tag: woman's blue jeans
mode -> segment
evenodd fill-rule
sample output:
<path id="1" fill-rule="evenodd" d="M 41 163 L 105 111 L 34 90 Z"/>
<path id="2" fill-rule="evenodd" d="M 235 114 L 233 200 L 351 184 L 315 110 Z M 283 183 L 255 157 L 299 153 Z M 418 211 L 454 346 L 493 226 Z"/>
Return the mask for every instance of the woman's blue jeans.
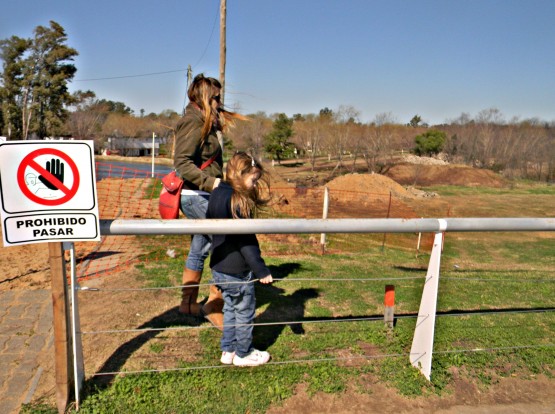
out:
<path id="1" fill-rule="evenodd" d="M 185 266 L 189 269 L 202 272 L 204 268 L 205 261 L 209 254 L 211 242 L 210 238 L 206 235 L 196 234 L 192 236 L 191 243 Z M 208 205 L 209 195 L 181 195 L 181 208 L 186 217 L 190 219 L 205 219 Z"/>
<path id="2" fill-rule="evenodd" d="M 224 319 L 223 334 L 221 340 L 221 351 L 234 352 L 240 357 L 244 357 L 252 352 L 253 324 L 255 315 L 256 303 L 254 282 L 252 272 L 248 272 L 242 275 L 231 275 L 219 272 L 212 269 L 213 281 L 222 292 L 224 303 L 223 311 Z"/>

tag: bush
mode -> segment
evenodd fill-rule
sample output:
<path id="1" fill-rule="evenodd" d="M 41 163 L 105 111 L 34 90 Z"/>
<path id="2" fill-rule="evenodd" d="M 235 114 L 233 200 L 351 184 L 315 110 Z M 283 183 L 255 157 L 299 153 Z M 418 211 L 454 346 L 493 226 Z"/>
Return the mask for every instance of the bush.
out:
<path id="1" fill-rule="evenodd" d="M 437 154 L 442 151 L 444 145 L 446 140 L 446 135 L 444 132 L 436 130 L 431 130 L 415 137 L 415 144 L 414 153 L 419 156 L 426 155 L 430 156 Z"/>

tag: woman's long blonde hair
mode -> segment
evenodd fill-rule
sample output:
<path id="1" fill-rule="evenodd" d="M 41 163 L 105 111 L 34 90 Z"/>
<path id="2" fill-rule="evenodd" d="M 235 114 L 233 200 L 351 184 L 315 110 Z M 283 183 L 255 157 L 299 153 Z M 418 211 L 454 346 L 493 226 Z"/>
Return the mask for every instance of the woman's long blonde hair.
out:
<path id="1" fill-rule="evenodd" d="M 188 90 L 188 95 L 189 101 L 197 105 L 204 116 L 204 122 L 201 134 L 203 143 L 213 127 L 224 132 L 229 128 L 233 126 L 235 119 L 247 120 L 248 118 L 240 114 L 225 110 L 221 105 L 216 111 L 211 105 L 212 98 L 219 95 L 221 91 L 221 84 L 217 79 L 199 74 L 193 80 Z"/>
<path id="2" fill-rule="evenodd" d="M 234 218 L 252 218 L 256 211 L 267 205 L 270 200 L 269 195 L 269 183 L 267 174 L 262 164 L 253 157 L 245 152 L 236 152 L 234 156 L 227 162 L 226 177 L 226 181 L 233 189 L 233 193 L 231 199 L 231 210 Z M 255 172 L 260 172 L 260 177 L 256 186 L 251 189 L 247 189 L 244 184 L 244 180 L 245 176 Z"/>

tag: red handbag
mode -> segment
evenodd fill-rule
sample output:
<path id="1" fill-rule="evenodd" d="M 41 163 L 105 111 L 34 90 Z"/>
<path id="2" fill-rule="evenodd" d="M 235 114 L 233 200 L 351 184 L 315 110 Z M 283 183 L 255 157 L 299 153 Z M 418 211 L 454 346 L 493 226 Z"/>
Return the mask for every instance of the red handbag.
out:
<path id="1" fill-rule="evenodd" d="M 159 210 L 160 216 L 164 219 L 177 219 L 179 216 L 180 201 L 181 195 L 181 190 L 183 186 L 183 180 L 177 176 L 174 170 L 162 178 L 162 183 L 163 187 L 159 199 Z"/>
<path id="2" fill-rule="evenodd" d="M 164 219 L 177 219 L 179 215 L 181 196 L 181 192 L 183 185 L 183 180 L 177 176 L 175 171 L 172 171 L 162 178 L 163 187 L 159 199 L 159 210 L 160 216 Z M 202 164 L 199 168 L 203 170 L 211 164 L 216 159 L 220 152 L 217 152 L 216 154 Z"/>

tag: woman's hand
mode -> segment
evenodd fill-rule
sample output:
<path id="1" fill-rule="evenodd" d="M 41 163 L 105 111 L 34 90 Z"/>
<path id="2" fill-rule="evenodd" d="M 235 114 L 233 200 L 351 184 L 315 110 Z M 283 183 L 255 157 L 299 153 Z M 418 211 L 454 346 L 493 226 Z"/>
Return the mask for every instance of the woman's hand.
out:
<path id="1" fill-rule="evenodd" d="M 272 275 L 269 275 L 263 278 L 259 279 L 260 283 L 267 284 L 269 284 L 273 282 L 273 279 Z"/>

